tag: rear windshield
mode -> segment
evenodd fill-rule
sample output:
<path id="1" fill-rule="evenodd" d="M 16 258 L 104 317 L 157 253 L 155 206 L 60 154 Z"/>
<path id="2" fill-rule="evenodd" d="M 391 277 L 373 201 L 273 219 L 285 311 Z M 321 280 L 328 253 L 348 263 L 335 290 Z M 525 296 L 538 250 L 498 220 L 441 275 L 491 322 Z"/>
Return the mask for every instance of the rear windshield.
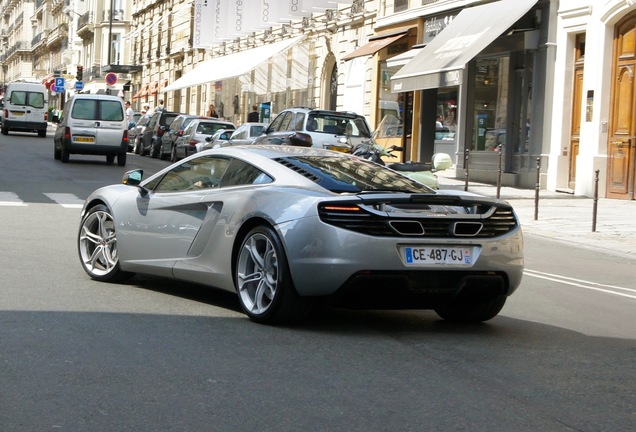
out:
<path id="1" fill-rule="evenodd" d="M 164 115 L 160 116 L 160 120 L 159 122 L 161 126 L 167 126 L 171 124 L 175 119 L 178 115 L 176 114 L 174 115 Z"/>
<path id="2" fill-rule="evenodd" d="M 84 120 L 122 121 L 124 120 L 124 114 L 121 102 L 110 100 L 84 99 L 75 100 L 72 110 L 71 115 L 72 118 Z"/>
<path id="3" fill-rule="evenodd" d="M 354 156 L 345 157 L 306 156 L 302 157 L 291 157 L 275 159 L 280 163 L 302 175 L 328 190 L 338 193 L 357 193 L 369 191 L 395 191 L 413 193 L 430 193 L 434 191 L 422 184 L 385 167 Z"/>
<path id="4" fill-rule="evenodd" d="M 45 102 L 43 93 L 39 92 L 23 91 L 16 90 L 11 92 L 10 100 L 11 104 L 15 105 L 28 106 L 39 109 L 44 108 Z"/>
<path id="5" fill-rule="evenodd" d="M 209 135 L 213 135 L 216 132 L 222 129 L 228 129 L 228 125 L 215 123 L 204 123 L 202 122 L 197 125 L 196 133 Z"/>
<path id="6" fill-rule="evenodd" d="M 353 137 L 370 138 L 371 133 L 363 117 L 349 117 L 320 113 L 309 115 L 307 121 L 307 131 L 339 135 L 344 135 Z"/>

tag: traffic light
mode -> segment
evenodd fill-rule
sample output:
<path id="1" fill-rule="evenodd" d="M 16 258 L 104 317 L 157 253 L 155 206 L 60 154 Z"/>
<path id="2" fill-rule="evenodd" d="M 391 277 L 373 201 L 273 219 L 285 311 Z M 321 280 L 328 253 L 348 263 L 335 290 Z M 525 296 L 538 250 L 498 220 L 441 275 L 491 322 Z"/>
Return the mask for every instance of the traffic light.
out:
<path id="1" fill-rule="evenodd" d="M 78 81 L 82 81 L 83 77 L 83 66 L 79 65 L 77 67 L 76 80 Z"/>

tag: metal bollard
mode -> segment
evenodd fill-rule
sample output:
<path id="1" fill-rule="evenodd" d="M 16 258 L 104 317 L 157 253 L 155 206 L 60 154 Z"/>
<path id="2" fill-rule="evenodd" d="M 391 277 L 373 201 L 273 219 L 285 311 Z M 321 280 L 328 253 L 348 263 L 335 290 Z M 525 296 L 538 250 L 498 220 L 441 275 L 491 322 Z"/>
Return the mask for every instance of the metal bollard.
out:
<path id="1" fill-rule="evenodd" d="M 535 193 L 535 203 L 534 220 L 538 220 L 539 195 L 540 187 L 540 176 L 541 162 L 541 158 L 537 156 L 536 162 L 537 160 L 537 172 L 536 176 Z"/>
<path id="2" fill-rule="evenodd" d="M 595 170 L 595 184 L 594 188 L 593 207 L 592 231 L 592 232 L 596 232 L 597 211 L 598 205 L 598 191 L 599 173 L 599 169 Z"/>
<path id="3" fill-rule="evenodd" d="M 465 153 L 464 168 L 465 180 L 464 191 L 468 191 L 469 173 L 469 156 L 470 150 L 466 148 Z"/>
<path id="4" fill-rule="evenodd" d="M 497 191 L 496 198 L 499 199 L 500 197 L 501 184 L 502 170 L 502 154 L 503 154 L 502 150 L 502 146 L 500 143 L 498 146 L 498 155 L 499 159 L 498 164 L 498 172 L 497 187 Z"/>

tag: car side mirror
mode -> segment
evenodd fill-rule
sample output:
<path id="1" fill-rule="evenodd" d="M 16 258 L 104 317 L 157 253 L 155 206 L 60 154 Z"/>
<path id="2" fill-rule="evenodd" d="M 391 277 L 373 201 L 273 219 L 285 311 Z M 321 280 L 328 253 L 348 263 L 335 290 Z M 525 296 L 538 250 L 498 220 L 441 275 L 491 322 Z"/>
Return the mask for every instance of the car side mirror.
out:
<path id="1" fill-rule="evenodd" d="M 143 178 L 143 170 L 139 169 L 128 171 L 124 174 L 124 175 L 122 179 L 122 183 L 126 185 L 134 186 L 138 186 L 141 182 Z"/>

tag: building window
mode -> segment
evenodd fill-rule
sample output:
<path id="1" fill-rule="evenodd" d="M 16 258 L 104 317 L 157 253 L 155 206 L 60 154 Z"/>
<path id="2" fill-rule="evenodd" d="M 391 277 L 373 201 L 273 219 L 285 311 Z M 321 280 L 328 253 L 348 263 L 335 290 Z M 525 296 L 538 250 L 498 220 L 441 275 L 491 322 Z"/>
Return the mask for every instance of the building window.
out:
<path id="1" fill-rule="evenodd" d="M 394 12 L 399 12 L 404 11 L 408 9 L 408 4 L 409 0 L 394 0 Z"/>

